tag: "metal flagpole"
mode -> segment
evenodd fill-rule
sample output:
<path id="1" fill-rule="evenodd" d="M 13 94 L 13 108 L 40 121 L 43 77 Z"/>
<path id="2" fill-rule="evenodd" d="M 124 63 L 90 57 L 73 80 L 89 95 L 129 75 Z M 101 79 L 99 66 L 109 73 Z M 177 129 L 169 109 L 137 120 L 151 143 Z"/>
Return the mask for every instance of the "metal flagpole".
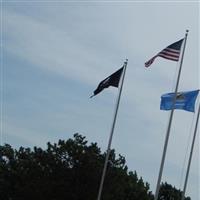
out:
<path id="1" fill-rule="evenodd" d="M 114 131 L 116 121 L 119 105 L 120 100 L 123 86 L 125 74 L 128 61 L 128 59 L 126 59 L 126 61 L 124 63 L 124 68 L 122 76 L 120 88 L 117 100 L 116 105 L 113 121 L 110 134 L 109 140 L 108 144 L 106 157 L 103 170 L 100 184 L 98 194 L 97 200 L 100 200 L 101 198 L 102 191 L 105 177 L 106 172 L 107 168 L 108 160 L 109 160 L 110 150 L 112 139 Z"/>
<path id="2" fill-rule="evenodd" d="M 182 199 L 180 200 L 184 200 L 185 198 L 185 194 L 187 185 L 188 179 L 190 168 L 192 157 L 194 146 L 196 136 L 197 132 L 199 118 L 200 112 L 200 103 L 199 106 L 197 117 L 195 128 L 193 137 L 191 149 L 189 158 L 188 163 L 186 175 L 185 179 L 183 192 L 182 195 Z"/>
<path id="3" fill-rule="evenodd" d="M 183 59 L 186 45 L 187 37 L 189 30 L 186 30 L 186 32 L 185 36 L 183 49 L 181 58 L 180 62 L 180 66 L 179 68 L 177 80 L 175 90 L 175 94 L 172 105 L 172 109 L 170 115 L 168 126 L 166 134 L 164 146 L 163 153 L 161 161 L 161 163 L 158 178 L 157 183 L 155 195 L 155 200 L 158 200 L 158 197 L 162 175 L 164 164 L 165 159 L 166 155 L 167 148 L 170 132 L 173 116 L 174 111 L 174 107 L 178 90 L 179 83 L 182 67 Z"/>

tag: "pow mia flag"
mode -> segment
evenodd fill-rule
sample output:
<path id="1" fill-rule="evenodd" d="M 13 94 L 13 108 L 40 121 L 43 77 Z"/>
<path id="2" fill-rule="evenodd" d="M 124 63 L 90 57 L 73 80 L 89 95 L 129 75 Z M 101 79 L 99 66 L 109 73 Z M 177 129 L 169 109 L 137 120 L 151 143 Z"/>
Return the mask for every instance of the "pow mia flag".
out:
<path id="1" fill-rule="evenodd" d="M 96 89 L 93 93 L 95 93 L 89 98 L 91 98 L 99 93 L 104 89 L 110 87 L 108 86 L 118 87 L 119 85 L 120 80 L 124 67 L 121 68 L 117 71 L 112 74 L 108 77 L 101 81 Z"/>

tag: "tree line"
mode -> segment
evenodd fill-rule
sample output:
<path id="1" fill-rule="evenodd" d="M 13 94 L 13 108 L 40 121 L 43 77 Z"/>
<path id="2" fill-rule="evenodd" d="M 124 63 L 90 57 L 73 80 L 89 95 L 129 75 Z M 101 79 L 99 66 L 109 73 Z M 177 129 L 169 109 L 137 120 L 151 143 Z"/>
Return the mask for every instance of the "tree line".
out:
<path id="1" fill-rule="evenodd" d="M 106 154 L 106 152 L 102 152 L 96 143 L 87 144 L 88 143 L 85 137 L 79 134 L 74 134 L 73 138 L 66 140 L 59 140 L 58 143 L 51 144 L 49 141 L 47 144 L 47 148 L 43 149 L 39 147 L 28 148 L 20 147 L 18 150 L 7 144 L 0 146 L 0 199 L 5 200 L 95 200 L 97 197 L 100 180 Z M 126 162 L 125 157 L 121 155 L 116 155 L 115 150 L 112 148 L 109 160 L 108 167 L 104 184 L 102 196 L 102 200 L 153 200 L 154 196 L 150 189 L 150 185 L 137 175 L 137 171 L 129 171 Z M 162 183 L 159 195 L 159 200 L 181 200 L 181 191 L 167 183 Z M 185 200 L 191 200 L 191 197 L 186 197 Z"/>

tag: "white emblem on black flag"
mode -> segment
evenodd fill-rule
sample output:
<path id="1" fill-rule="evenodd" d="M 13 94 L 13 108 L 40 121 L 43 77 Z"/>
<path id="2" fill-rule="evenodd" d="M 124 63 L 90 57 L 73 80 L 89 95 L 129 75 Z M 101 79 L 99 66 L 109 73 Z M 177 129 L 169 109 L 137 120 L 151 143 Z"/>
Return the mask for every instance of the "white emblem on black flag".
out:
<path id="1" fill-rule="evenodd" d="M 124 67 L 121 68 L 117 71 L 112 74 L 108 77 L 99 83 L 98 87 L 96 89 L 93 93 L 95 93 L 89 98 L 91 98 L 99 93 L 104 89 L 110 87 L 108 86 L 118 87 L 119 85 L 120 80 Z"/>

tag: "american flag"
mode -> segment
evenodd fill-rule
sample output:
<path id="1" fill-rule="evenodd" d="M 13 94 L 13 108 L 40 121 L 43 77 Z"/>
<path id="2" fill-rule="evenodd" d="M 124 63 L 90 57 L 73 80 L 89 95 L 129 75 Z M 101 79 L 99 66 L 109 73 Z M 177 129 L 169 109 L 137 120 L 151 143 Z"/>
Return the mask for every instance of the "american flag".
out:
<path id="1" fill-rule="evenodd" d="M 150 59 L 150 60 L 145 63 L 145 67 L 149 67 L 154 61 L 157 57 L 161 57 L 167 59 L 175 61 L 178 61 L 179 59 L 180 52 L 182 44 L 182 43 L 184 39 L 182 39 L 170 45 L 161 51 L 156 55 Z"/>

